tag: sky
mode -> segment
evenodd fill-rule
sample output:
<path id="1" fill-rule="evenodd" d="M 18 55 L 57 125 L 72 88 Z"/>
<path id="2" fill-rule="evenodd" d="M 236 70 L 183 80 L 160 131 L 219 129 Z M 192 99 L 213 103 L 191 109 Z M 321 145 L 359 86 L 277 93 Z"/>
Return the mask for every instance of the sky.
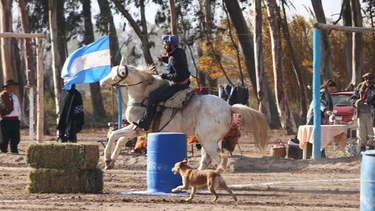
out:
<path id="1" fill-rule="evenodd" d="M 327 18 L 331 17 L 330 18 L 334 19 L 338 18 L 339 12 L 340 14 L 341 4 L 341 0 L 321 0 L 322 2 L 324 11 Z M 302 15 L 306 17 L 311 17 L 310 13 L 307 11 L 305 7 L 309 8 L 312 10 L 311 0 L 291 0 L 295 8 L 290 7 L 290 10 L 286 12 L 288 12 L 292 15 L 297 14 Z M 156 13 L 157 7 L 155 4 L 151 3 L 146 6 L 146 14 L 147 14 L 146 18 L 150 23 L 154 23 L 154 18 Z M 93 15 L 97 14 L 100 11 L 98 7 L 97 2 L 96 0 L 92 0 L 93 11 Z M 116 25 L 120 23 L 120 19 L 123 23 L 126 19 L 120 15 L 117 15 L 113 14 L 115 15 L 115 19 L 117 23 Z"/>
<path id="2" fill-rule="evenodd" d="M 330 17 L 334 19 L 338 18 L 340 12 L 341 6 L 341 0 L 321 0 L 322 2 L 324 11 L 327 18 Z M 305 7 L 311 8 L 312 11 L 312 9 L 311 0 L 292 0 L 292 2 L 294 5 L 296 9 L 291 9 L 290 13 L 291 12 L 293 14 L 299 14 L 308 17 L 310 16 L 309 12 L 307 11 Z"/>

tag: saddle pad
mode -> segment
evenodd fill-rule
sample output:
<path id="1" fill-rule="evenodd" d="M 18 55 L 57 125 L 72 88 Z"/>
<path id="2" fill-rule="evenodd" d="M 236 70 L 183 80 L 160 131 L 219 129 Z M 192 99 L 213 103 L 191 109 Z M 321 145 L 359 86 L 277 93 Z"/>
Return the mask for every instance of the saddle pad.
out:
<path id="1" fill-rule="evenodd" d="M 159 106 L 164 106 L 164 107 L 181 109 L 183 106 L 185 101 L 190 99 L 190 98 L 195 92 L 194 88 L 190 87 L 189 88 L 182 90 L 178 92 L 166 101 L 165 102 L 161 102 L 160 101 Z"/>

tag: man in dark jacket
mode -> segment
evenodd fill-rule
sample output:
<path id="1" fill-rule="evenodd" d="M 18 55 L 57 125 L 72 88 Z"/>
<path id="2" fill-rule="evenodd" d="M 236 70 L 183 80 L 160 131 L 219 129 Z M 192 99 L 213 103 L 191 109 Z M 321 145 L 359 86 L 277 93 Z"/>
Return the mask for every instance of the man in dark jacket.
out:
<path id="1" fill-rule="evenodd" d="M 142 128 L 147 131 L 150 127 L 152 121 L 155 115 L 157 104 L 159 102 L 165 101 L 171 97 L 179 91 L 183 90 L 189 87 L 190 83 L 189 79 L 190 75 L 187 62 L 186 55 L 185 51 L 181 48 L 178 47 L 179 41 L 178 37 L 174 35 L 167 35 L 162 38 L 164 42 L 165 55 L 164 57 L 160 57 L 157 59 L 161 62 L 168 63 L 165 69 L 170 72 L 166 73 L 160 74 L 161 78 L 171 81 L 169 85 L 162 86 L 150 93 L 148 100 L 147 106 L 147 110 L 143 117 L 137 122 L 132 123 L 137 126 L 133 129 Z"/>
<path id="2" fill-rule="evenodd" d="M 63 90 L 60 95 L 59 104 L 60 110 L 58 114 L 58 123 L 57 127 L 58 131 L 58 138 L 59 142 L 77 142 L 77 133 L 81 131 L 84 123 L 84 114 L 82 97 L 79 91 L 75 87 L 73 84 L 70 90 Z"/>

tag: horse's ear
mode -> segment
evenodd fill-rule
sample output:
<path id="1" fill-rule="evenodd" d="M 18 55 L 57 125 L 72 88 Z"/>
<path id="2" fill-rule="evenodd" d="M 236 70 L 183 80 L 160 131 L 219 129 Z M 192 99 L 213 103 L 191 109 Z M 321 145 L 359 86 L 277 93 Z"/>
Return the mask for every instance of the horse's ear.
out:
<path id="1" fill-rule="evenodd" d="M 123 66 L 127 65 L 126 64 L 126 60 L 124 56 L 122 56 L 120 64 Z"/>

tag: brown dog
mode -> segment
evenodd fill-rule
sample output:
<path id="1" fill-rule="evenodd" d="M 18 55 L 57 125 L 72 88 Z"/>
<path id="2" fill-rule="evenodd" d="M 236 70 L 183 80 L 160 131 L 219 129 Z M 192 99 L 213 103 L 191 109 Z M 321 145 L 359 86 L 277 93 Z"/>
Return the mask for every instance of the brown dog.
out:
<path id="1" fill-rule="evenodd" d="M 207 169 L 203 170 L 196 170 L 187 165 L 187 161 L 186 157 L 183 161 L 176 163 L 172 170 L 175 174 L 179 173 L 181 176 L 183 185 L 177 187 L 171 190 L 174 192 L 182 190 L 187 190 L 191 185 L 191 193 L 189 198 L 184 200 L 188 201 L 192 200 L 196 192 L 197 188 L 202 186 L 207 185 L 208 190 L 214 195 L 215 195 L 214 202 L 218 199 L 218 195 L 215 191 L 215 188 L 219 187 L 224 189 L 231 194 L 235 201 L 237 201 L 237 198 L 227 186 L 223 178 L 220 174 L 226 169 L 228 158 L 223 155 L 219 155 L 221 159 L 220 163 L 216 170 L 211 170 Z"/>

